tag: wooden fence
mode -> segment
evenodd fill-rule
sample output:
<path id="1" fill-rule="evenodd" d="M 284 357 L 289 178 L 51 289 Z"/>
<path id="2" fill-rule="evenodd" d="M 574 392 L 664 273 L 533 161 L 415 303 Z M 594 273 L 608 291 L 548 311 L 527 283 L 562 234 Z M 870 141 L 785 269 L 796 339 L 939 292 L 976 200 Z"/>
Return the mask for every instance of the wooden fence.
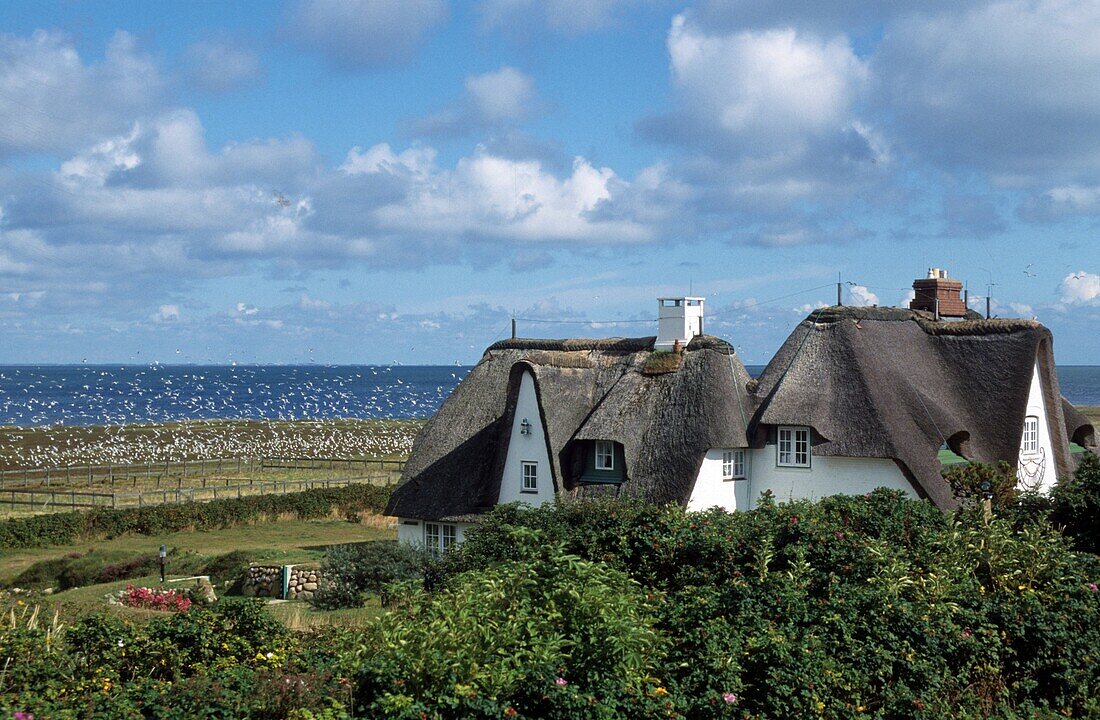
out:
<path id="1" fill-rule="evenodd" d="M 404 468 L 404 460 L 375 459 L 267 457 L 257 458 L 230 458 L 190 461 L 172 461 L 123 464 L 91 465 L 0 471 L 0 492 L 6 492 L 10 489 L 20 488 L 61 486 L 67 488 L 81 486 L 131 484 L 135 486 L 140 479 L 156 479 L 158 489 L 162 481 L 193 477 L 201 478 L 213 475 L 233 474 L 240 475 L 279 469 L 292 470 L 342 470 L 348 472 L 378 470 L 399 471 Z"/>
<path id="2" fill-rule="evenodd" d="M 207 487 L 181 488 L 135 492 L 110 493 L 69 490 L 54 491 L 48 490 L 0 490 L 0 506 L 25 507 L 39 511 L 59 511 L 107 507 L 112 508 L 135 507 L 176 503 L 198 502 L 258 495 L 284 494 L 317 488 L 342 487 L 357 483 L 372 482 L 386 478 L 375 477 L 371 478 L 350 478 L 314 480 L 260 481 L 225 486 L 213 485 Z"/>

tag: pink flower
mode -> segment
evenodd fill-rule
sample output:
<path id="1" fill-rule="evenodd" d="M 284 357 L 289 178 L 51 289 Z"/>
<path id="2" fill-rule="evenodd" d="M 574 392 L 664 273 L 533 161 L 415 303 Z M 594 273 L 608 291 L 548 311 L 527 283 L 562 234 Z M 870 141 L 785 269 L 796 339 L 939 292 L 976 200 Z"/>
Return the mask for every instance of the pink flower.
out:
<path id="1" fill-rule="evenodd" d="M 34 720 L 34 714 L 29 712 L 21 711 L 15 711 L 12 716 L 13 720 Z"/>
<path id="2" fill-rule="evenodd" d="M 972 633 L 970 629 L 968 628 L 961 633 L 962 638 L 967 638 L 971 637 Z"/>
<path id="3" fill-rule="evenodd" d="M 790 517 L 790 523 L 793 524 L 797 524 L 798 522 L 798 518 L 794 516 Z"/>
<path id="4" fill-rule="evenodd" d="M 722 699 L 728 704 L 733 704 L 737 703 L 738 699 L 737 695 L 731 692 L 727 692 L 722 695 Z"/>
<path id="5" fill-rule="evenodd" d="M 842 540 L 844 539 L 844 535 L 842 532 L 838 531 L 835 534 L 837 540 Z"/>
<path id="6" fill-rule="evenodd" d="M 1086 585 L 1091 591 L 1096 592 L 1100 591 L 1100 589 L 1096 583 L 1091 583 L 1091 582 L 1086 584 Z"/>
<path id="7" fill-rule="evenodd" d="M 564 687 L 568 685 L 568 681 L 562 677 L 558 677 L 557 679 L 556 677 L 556 685 L 560 687 Z"/>

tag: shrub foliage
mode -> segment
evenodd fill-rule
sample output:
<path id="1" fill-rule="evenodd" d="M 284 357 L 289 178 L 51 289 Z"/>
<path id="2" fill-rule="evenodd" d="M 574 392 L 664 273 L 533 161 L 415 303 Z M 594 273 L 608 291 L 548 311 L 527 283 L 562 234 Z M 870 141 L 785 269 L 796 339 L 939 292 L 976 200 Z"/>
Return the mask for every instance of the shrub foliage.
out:
<path id="1" fill-rule="evenodd" d="M 127 509 L 99 509 L 83 512 L 61 513 L 12 518 L 0 522 L 0 549 L 14 549 L 73 543 L 79 540 L 118 536 L 125 534 L 157 535 L 186 530 L 211 530 L 264 521 L 273 521 L 284 515 L 291 515 L 301 519 L 325 518 L 335 513 L 347 514 L 361 511 L 382 514 L 393 487 L 365 484 L 354 484 L 346 487 L 316 489 L 281 495 L 268 495 L 219 500 L 202 503 L 171 504 Z"/>
<path id="2" fill-rule="evenodd" d="M 382 594 L 387 586 L 392 583 L 423 578 L 430 557 L 424 549 L 408 544 L 400 544 L 394 541 L 377 541 L 364 543 L 334 546 L 328 549 L 320 574 L 321 580 L 320 586 L 311 603 L 319 609 L 333 609 L 362 607 L 367 594 Z"/>

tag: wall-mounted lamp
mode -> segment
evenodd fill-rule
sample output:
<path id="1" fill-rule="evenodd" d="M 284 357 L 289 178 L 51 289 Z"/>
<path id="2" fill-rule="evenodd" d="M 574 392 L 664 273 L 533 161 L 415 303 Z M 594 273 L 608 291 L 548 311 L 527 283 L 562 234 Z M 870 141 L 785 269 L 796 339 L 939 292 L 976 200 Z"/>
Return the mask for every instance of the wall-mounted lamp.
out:
<path id="1" fill-rule="evenodd" d="M 525 418 L 520 422 L 521 429 L 520 431 L 522 435 L 529 435 L 531 432 L 531 423 Z"/>

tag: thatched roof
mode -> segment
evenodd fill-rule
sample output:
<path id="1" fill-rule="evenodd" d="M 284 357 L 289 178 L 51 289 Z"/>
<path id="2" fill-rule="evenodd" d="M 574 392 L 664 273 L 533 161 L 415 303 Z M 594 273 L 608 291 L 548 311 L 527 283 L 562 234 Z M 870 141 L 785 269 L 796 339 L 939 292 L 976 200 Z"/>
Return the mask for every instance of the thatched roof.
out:
<path id="1" fill-rule="evenodd" d="M 1061 476 L 1071 472 L 1050 332 L 1038 322 L 1019 320 L 977 320 L 954 323 L 932 322 L 922 313 L 891 308 L 829 308 L 813 312 L 796 328 L 761 375 L 756 393 L 762 403 L 753 422 L 766 425 L 794 424 L 811 426 L 820 437 L 812 452 L 819 455 L 894 458 L 929 498 L 942 508 L 956 503 L 940 473 L 937 451 L 945 440 L 951 440 L 968 460 L 1016 462 L 1033 369 L 1037 361 L 1046 405 L 1049 410 L 1056 469 Z"/>
<path id="2" fill-rule="evenodd" d="M 1053 461 L 1060 476 L 1072 472 L 1067 441 L 1088 422 L 1062 402 L 1054 369 L 1051 334 L 1036 321 L 971 319 L 960 322 L 936 322 L 929 313 L 893 308 L 827 308 L 815 311 L 797 326 L 758 380 L 753 382 L 727 342 L 708 336 L 695 337 L 677 360 L 653 351 L 655 337 L 596 340 L 507 340 L 494 344 L 419 434 L 399 485 L 387 509 L 387 514 L 434 519 L 474 517 L 496 504 L 522 372 L 533 374 L 555 489 L 591 493 L 610 491 L 608 487 L 577 487 L 572 447 L 589 440 L 614 440 L 623 446 L 627 480 L 613 492 L 660 502 L 687 502 L 707 449 L 763 445 L 768 425 L 810 425 L 816 432 L 814 454 L 894 459 L 919 491 L 943 508 L 956 504 L 941 474 L 937 451 L 945 440 L 967 459 L 989 462 L 1017 458 L 1033 367 L 1038 363 L 1055 451 Z"/>
<path id="3" fill-rule="evenodd" d="M 486 511 L 496 504 L 521 372 L 532 372 L 547 438 L 555 489 L 572 479 L 563 459 L 570 441 L 592 439 L 621 441 L 630 475 L 620 492 L 652 499 L 684 501 L 690 491 L 706 448 L 746 445 L 745 425 L 753 409 L 745 387 L 749 376 L 727 342 L 702 335 L 689 344 L 676 371 L 658 374 L 643 374 L 642 370 L 653 353 L 654 338 L 598 340 L 509 340 L 494 344 L 417 437 L 402 479 L 391 500 L 386 514 L 431 518 L 444 518 Z"/>
<path id="4" fill-rule="evenodd" d="M 1097 435 L 1096 430 L 1088 418 L 1063 397 L 1062 402 L 1062 407 L 1067 437 L 1073 442 L 1076 442 L 1085 448 L 1094 452 L 1097 452 Z"/>

